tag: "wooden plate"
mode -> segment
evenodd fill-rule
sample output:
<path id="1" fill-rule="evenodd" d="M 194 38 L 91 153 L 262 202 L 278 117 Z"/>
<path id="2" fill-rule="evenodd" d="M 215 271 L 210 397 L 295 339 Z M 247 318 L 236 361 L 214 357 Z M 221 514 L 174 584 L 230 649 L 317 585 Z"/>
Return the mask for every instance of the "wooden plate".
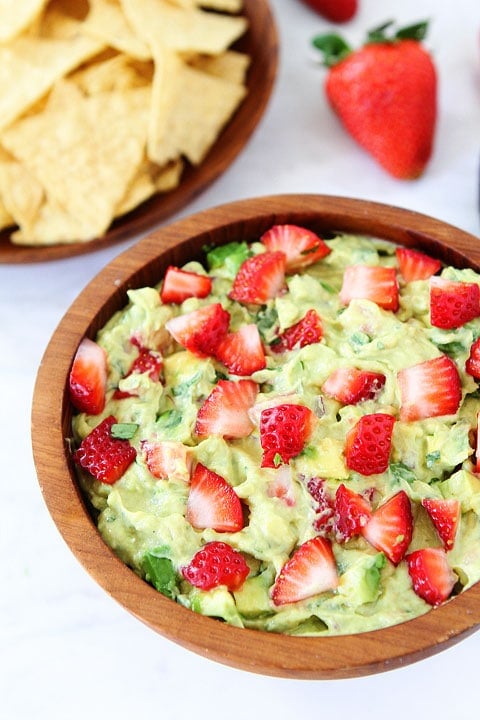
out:
<path id="1" fill-rule="evenodd" d="M 355 635 L 321 638 L 292 637 L 232 627 L 213 619 L 195 614 L 163 596 L 142 580 L 118 559 L 100 537 L 79 490 L 66 439 L 71 435 L 71 409 L 68 398 L 67 382 L 70 365 L 79 342 L 86 335 L 93 337 L 111 315 L 126 304 L 126 289 L 156 284 L 169 264 L 179 265 L 200 255 L 203 246 L 241 239 L 253 240 L 273 224 L 289 222 L 305 225 L 320 233 L 340 231 L 372 235 L 424 250 L 447 263 L 480 271 L 480 244 L 477 238 L 442 222 L 417 213 L 371 202 L 315 195 L 286 195 L 239 201 L 208 210 L 157 230 L 117 257 L 94 278 L 68 310 L 49 343 L 39 370 L 34 395 L 32 419 L 33 450 L 40 485 L 48 508 L 60 532 L 76 557 L 99 584 L 117 601 L 138 618 L 166 638 L 209 658 L 237 668 L 268 675 L 295 678 L 322 679 L 353 677 L 389 670 L 422 659 L 451 645 L 475 631 L 480 623 L 480 583 L 424 616 L 387 629 Z"/>
<path id="2" fill-rule="evenodd" d="M 278 58 L 278 37 L 275 23 L 267 0 L 244 0 L 244 15 L 249 19 L 249 30 L 234 48 L 248 54 L 252 58 L 247 80 L 248 94 L 200 166 L 186 166 L 180 185 L 171 192 L 154 196 L 124 217 L 114 222 L 105 236 L 89 242 L 40 247 L 19 246 L 9 242 L 10 231 L 0 231 L 0 263 L 27 263 L 47 261 L 87 253 L 146 231 L 178 211 L 215 180 L 227 169 L 244 147 L 262 118 L 272 91 L 276 77 Z"/>

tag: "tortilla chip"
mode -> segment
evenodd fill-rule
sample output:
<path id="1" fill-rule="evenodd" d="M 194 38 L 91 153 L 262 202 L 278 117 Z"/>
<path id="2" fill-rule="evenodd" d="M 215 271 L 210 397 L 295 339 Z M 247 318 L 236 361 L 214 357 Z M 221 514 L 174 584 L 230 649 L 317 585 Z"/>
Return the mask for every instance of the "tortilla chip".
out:
<path id="1" fill-rule="evenodd" d="M 217 54 L 223 52 L 240 37 L 245 33 L 248 25 L 246 18 L 233 16 L 223 15 L 196 9 L 185 9 L 171 4 L 163 0 L 121 0 L 121 4 L 126 16 L 140 37 L 144 39 L 154 51 L 155 47 L 162 46 L 178 52 L 195 52 L 211 54 Z"/>
<path id="2" fill-rule="evenodd" d="M 250 58 L 246 54 L 234 51 L 227 51 L 219 55 L 212 56 L 206 55 L 198 55 L 191 60 L 191 64 L 198 69 L 221 78 L 230 82 L 245 85 L 247 72 L 250 64 Z"/>
<path id="3" fill-rule="evenodd" d="M 128 55 L 141 60 L 151 59 L 151 52 L 147 43 L 136 34 L 128 22 L 117 0 L 90 0 L 91 9 L 84 24 L 85 31 L 111 47 Z"/>
<path id="4" fill-rule="evenodd" d="M 177 5 L 184 8 L 191 8 L 200 7 L 212 9 L 219 11 L 234 13 L 239 12 L 243 7 L 243 0 L 168 0 L 173 4 Z"/>
<path id="5" fill-rule="evenodd" d="M 143 159 L 145 143 L 150 92 L 150 88 L 139 88 L 124 92 L 102 93 L 86 98 L 72 82 L 63 81 L 56 86 L 51 100 L 43 113 L 25 118 L 3 133 L 2 141 L 5 147 L 22 162 L 44 187 L 48 199 L 55 202 L 70 216 L 76 219 L 80 226 L 88 227 L 92 238 L 103 234 L 111 223 L 116 208 Z"/>
<path id="6" fill-rule="evenodd" d="M 158 192 L 166 192 L 176 188 L 179 184 L 183 168 L 183 163 L 181 159 L 177 159 L 162 168 L 145 158 L 144 161 L 127 189 L 126 194 L 115 210 L 116 217 L 126 214 Z"/>
<path id="7" fill-rule="evenodd" d="M 40 14 L 48 0 L 0 0 L 0 43 L 5 43 L 13 39 L 29 27 Z"/>
<path id="8" fill-rule="evenodd" d="M 11 161 L 0 162 L 0 194 L 5 210 L 13 220 L 13 224 L 26 227 L 31 227 L 33 223 L 44 198 L 44 194 L 42 186 L 21 163 L 13 160 Z"/>
<path id="9" fill-rule="evenodd" d="M 70 79 L 87 95 L 93 95 L 100 92 L 125 91 L 137 87 L 144 87 L 151 84 L 153 75 L 153 63 L 149 62 L 142 63 L 133 61 L 127 56 L 123 54 L 107 54 L 105 59 L 88 63 L 83 67 L 70 75 Z"/>
<path id="10" fill-rule="evenodd" d="M 202 161 L 215 140 L 246 94 L 246 89 L 240 85 L 228 82 L 183 63 L 179 67 L 178 76 L 175 80 L 176 101 L 163 125 L 161 133 L 154 122 L 150 121 L 147 151 L 149 158 L 160 165 L 179 155 L 183 155 L 194 165 Z M 151 112 L 155 115 L 155 106 Z"/>

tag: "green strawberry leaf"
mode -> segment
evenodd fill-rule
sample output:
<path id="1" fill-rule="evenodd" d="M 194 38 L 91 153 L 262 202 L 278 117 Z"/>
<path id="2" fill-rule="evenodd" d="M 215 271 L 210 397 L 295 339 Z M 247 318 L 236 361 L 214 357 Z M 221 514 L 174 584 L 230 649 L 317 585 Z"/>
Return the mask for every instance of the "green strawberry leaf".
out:
<path id="1" fill-rule="evenodd" d="M 352 51 L 350 47 L 341 36 L 333 33 L 326 33 L 328 34 L 319 35 L 313 38 L 312 42 L 313 46 L 323 54 L 323 64 L 327 67 L 332 67 L 349 55 Z"/>

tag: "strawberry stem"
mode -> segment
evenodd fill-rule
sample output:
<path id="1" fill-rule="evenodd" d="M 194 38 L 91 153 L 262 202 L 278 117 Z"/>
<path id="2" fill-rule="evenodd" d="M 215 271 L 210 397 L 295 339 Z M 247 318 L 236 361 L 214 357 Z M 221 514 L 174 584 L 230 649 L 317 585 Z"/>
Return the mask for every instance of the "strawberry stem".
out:
<path id="1" fill-rule="evenodd" d="M 349 55 L 352 51 L 351 47 L 349 46 L 341 36 L 333 33 L 327 33 L 313 38 L 312 43 L 314 47 L 323 53 L 322 63 L 327 67 L 332 67 Z"/>

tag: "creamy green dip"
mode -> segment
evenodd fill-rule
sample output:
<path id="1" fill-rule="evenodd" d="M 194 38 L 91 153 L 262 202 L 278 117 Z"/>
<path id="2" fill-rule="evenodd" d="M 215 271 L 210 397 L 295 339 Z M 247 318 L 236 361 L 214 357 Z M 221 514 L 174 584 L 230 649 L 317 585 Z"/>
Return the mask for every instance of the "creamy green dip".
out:
<path id="1" fill-rule="evenodd" d="M 116 484 L 106 485 L 82 472 L 81 482 L 97 517 L 99 531 L 106 542 L 131 569 L 173 600 L 198 612 L 238 626 L 299 635 L 332 635 L 362 632 L 399 623 L 429 611 L 432 607 L 414 592 L 405 560 L 395 566 L 359 534 L 344 543 L 333 540 L 332 545 L 339 576 L 338 587 L 297 602 L 276 606 L 271 600 L 271 588 L 279 572 L 296 548 L 317 534 L 318 505 L 308 488 L 309 480 L 321 478 L 332 497 L 341 482 L 359 494 L 374 489 L 377 503 L 403 489 L 412 503 L 414 527 L 410 550 L 442 544 L 421 502 L 424 498 L 458 498 L 461 502 L 461 516 L 454 546 L 447 553 L 449 563 L 458 577 L 455 593 L 467 588 L 480 579 L 480 480 L 474 472 L 471 433 L 476 430 L 480 403 L 477 383 L 464 369 L 472 343 L 480 336 L 479 317 L 452 331 L 432 327 L 429 318 L 429 281 L 404 282 L 399 276 L 399 309 L 393 313 L 368 300 L 356 299 L 346 307 L 338 299 L 346 266 L 357 264 L 397 267 L 394 244 L 374 239 L 342 235 L 326 241 L 331 252 L 320 261 L 286 278 L 288 291 L 262 305 L 243 305 L 227 297 L 247 246 L 240 239 L 221 252 L 206 253 L 205 265 L 191 261 L 183 269 L 213 277 L 212 293 L 204 299 L 190 298 L 179 305 L 161 303 L 159 286 L 128 290 L 128 305 L 111 318 L 95 339 L 108 355 L 107 405 L 100 415 L 75 414 L 72 422 L 76 445 L 109 414 L 134 428 L 130 441 L 137 451 L 136 459 Z M 231 314 L 231 331 L 246 323 L 256 323 L 266 350 L 266 367 L 250 376 L 259 385 L 257 407 L 280 395 L 309 407 L 317 417 L 314 430 L 300 455 L 290 460 L 291 502 L 268 491 L 273 479 L 286 468 L 262 467 L 258 427 L 247 437 L 231 440 L 217 435 L 199 439 L 194 431 L 197 412 L 220 378 L 233 378 L 222 364 L 212 357 L 200 358 L 179 346 L 169 335 L 164 324 L 173 317 L 218 301 Z M 462 383 L 462 402 L 457 414 L 408 422 L 399 421 L 400 394 L 396 374 L 403 369 L 444 353 L 455 361 Z M 190 468 L 199 462 L 227 480 L 248 510 L 248 520 L 239 532 L 194 529 L 186 518 Z M 396 417 L 388 469 L 382 473 L 364 477 L 346 467 L 344 449 L 347 430 L 364 414 L 384 411 Z M 222 585 L 208 591 L 191 586 L 181 572 L 204 543 L 219 539 L 244 554 L 251 572 L 240 588 L 232 592 Z M 348 365 L 385 374 L 385 385 L 374 399 L 345 406 L 321 392 L 322 385 L 335 368 Z M 323 321 L 323 340 L 280 354 L 267 350 L 278 334 L 295 324 L 313 307 Z M 179 443 L 186 447 L 185 457 L 167 479 L 155 478 L 147 467 L 143 442 L 152 440 Z M 163 382 L 154 382 L 147 373 L 127 375 L 138 349 L 132 338 L 163 354 Z M 441 276 L 480 284 L 480 276 L 469 269 L 444 268 Z M 133 395 L 115 399 L 118 388 Z M 261 243 L 253 243 L 251 252 L 262 252 Z"/>

